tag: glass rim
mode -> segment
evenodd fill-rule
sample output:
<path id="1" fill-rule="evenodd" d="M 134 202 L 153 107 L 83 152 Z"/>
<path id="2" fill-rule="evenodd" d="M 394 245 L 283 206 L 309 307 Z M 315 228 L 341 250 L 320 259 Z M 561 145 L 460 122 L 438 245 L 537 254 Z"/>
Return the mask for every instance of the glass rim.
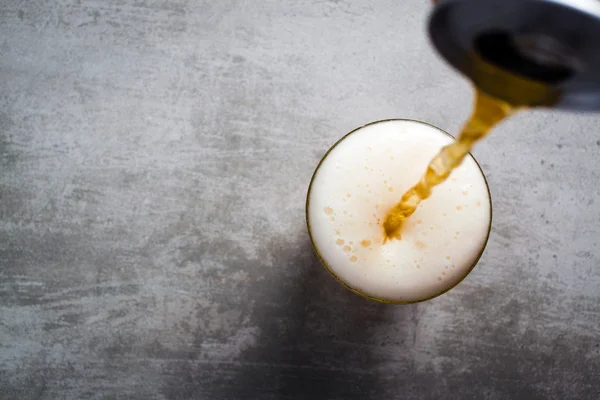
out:
<path id="1" fill-rule="evenodd" d="M 308 231 L 312 247 L 322 265 L 336 281 L 348 290 L 366 299 L 387 304 L 411 304 L 418 303 L 430 300 L 442 295 L 454 288 L 464 280 L 472 271 L 478 263 L 482 256 L 487 246 L 491 232 L 493 216 L 492 198 L 489 184 L 484 172 L 476 158 L 469 152 L 469 156 L 473 159 L 483 178 L 488 195 L 489 203 L 489 217 L 488 228 L 485 239 L 479 253 L 472 264 L 460 278 L 455 283 L 432 295 L 421 299 L 408 301 L 379 298 L 365 293 L 358 289 L 351 286 L 336 275 L 325 260 L 321 255 L 315 243 L 312 233 L 309 215 L 310 196 L 314 180 L 323 162 L 334 149 L 343 141 L 351 135 L 362 129 L 372 125 L 388 122 L 397 121 L 413 122 L 425 125 L 433 128 L 455 140 L 454 136 L 442 129 L 434 125 L 419 120 L 399 118 L 394 118 L 390 119 L 378 120 L 366 124 L 354 129 L 343 136 L 330 147 L 320 160 L 315 169 L 312 175 L 306 196 L 305 209 L 305 217 Z"/>

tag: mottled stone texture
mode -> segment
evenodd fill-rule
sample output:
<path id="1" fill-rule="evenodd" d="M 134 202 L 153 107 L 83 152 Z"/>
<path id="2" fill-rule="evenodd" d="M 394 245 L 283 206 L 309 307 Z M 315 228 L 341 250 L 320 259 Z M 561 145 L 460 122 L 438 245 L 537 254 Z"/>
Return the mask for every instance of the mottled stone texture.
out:
<path id="1" fill-rule="evenodd" d="M 397 117 L 420 119 L 455 132 L 470 110 L 470 87 L 434 54 L 424 33 L 429 4 L 426 0 L 337 1 L 221 0 L 1 0 L 0 9 L 0 399 L 7 399 L 530 399 L 598 399 L 600 395 L 600 179 L 600 116 L 535 111 L 521 114 L 498 128 L 475 152 L 489 178 L 494 201 L 494 226 L 487 251 L 475 271 L 453 291 L 427 303 L 408 306 L 380 305 L 358 298 L 337 285 L 318 264 L 308 241 L 304 217 L 304 196 L 315 165 L 331 144 L 347 131 L 373 120 Z"/>

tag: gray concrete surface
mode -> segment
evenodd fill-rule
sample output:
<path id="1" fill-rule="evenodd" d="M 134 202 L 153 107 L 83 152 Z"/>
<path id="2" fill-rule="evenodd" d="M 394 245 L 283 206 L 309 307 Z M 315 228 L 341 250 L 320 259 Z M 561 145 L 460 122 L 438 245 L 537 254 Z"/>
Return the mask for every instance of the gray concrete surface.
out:
<path id="1" fill-rule="evenodd" d="M 295 1 L 79 0 L 37 1 L 3 0 L 0 4 L 0 399 L 596 399 L 600 396 L 600 273 L 599 224 L 600 116 L 533 111 L 504 123 L 475 152 L 488 175 L 494 200 L 494 228 L 487 251 L 477 269 L 453 291 L 430 302 L 408 306 L 382 306 L 354 296 L 337 285 L 319 265 L 309 245 L 304 222 L 304 195 L 316 162 L 341 134 L 376 119 L 399 117 L 420 119 L 455 132 L 470 109 L 470 87 L 434 54 L 424 33 L 429 4 L 423 0 L 340 1 L 312 0 Z"/>

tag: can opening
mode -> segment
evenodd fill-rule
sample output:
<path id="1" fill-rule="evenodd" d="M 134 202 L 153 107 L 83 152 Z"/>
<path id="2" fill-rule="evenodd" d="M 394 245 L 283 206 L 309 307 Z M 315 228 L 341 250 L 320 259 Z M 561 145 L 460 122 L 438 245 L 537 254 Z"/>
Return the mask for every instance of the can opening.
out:
<path id="1" fill-rule="evenodd" d="M 527 35 L 515 36 L 507 32 L 499 31 L 489 31 L 478 35 L 474 41 L 474 47 L 480 56 L 486 61 L 498 67 L 532 80 L 548 84 L 559 84 L 571 78 L 575 73 L 575 68 L 569 65 L 574 63 L 569 58 L 563 46 L 548 36 L 536 35 Z"/>

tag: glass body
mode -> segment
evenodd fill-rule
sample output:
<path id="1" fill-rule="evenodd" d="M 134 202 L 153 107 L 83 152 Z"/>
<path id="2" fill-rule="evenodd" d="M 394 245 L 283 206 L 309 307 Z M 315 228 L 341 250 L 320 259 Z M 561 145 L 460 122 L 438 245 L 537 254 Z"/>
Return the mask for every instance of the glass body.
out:
<path id="1" fill-rule="evenodd" d="M 421 299 L 408 301 L 384 299 L 365 293 L 359 289 L 351 286 L 337 275 L 328 264 L 319 252 L 312 230 L 309 212 L 311 197 L 311 192 L 315 178 L 322 164 L 337 146 L 353 134 L 364 128 L 374 124 L 393 121 L 407 121 L 426 125 L 435 129 L 453 139 L 455 138 L 448 133 L 430 124 L 415 120 L 403 119 L 391 119 L 387 120 L 376 121 L 358 128 L 350 132 L 344 136 L 333 145 L 322 158 L 314 172 L 308 190 L 306 201 L 306 221 L 309 234 L 313 248 L 319 259 L 326 270 L 342 285 L 352 292 L 367 299 L 383 303 L 398 304 L 406 304 L 420 302 L 432 299 L 450 290 L 463 280 L 475 267 L 484 251 L 488 241 L 491 230 L 492 220 L 492 201 L 488 183 L 483 172 L 474 157 L 472 157 L 483 178 L 487 192 L 489 201 L 489 219 L 486 236 L 480 251 L 470 266 L 466 268 L 464 274 L 457 279 L 454 283 L 431 295 Z M 432 197 L 436 195 L 434 190 Z"/>

